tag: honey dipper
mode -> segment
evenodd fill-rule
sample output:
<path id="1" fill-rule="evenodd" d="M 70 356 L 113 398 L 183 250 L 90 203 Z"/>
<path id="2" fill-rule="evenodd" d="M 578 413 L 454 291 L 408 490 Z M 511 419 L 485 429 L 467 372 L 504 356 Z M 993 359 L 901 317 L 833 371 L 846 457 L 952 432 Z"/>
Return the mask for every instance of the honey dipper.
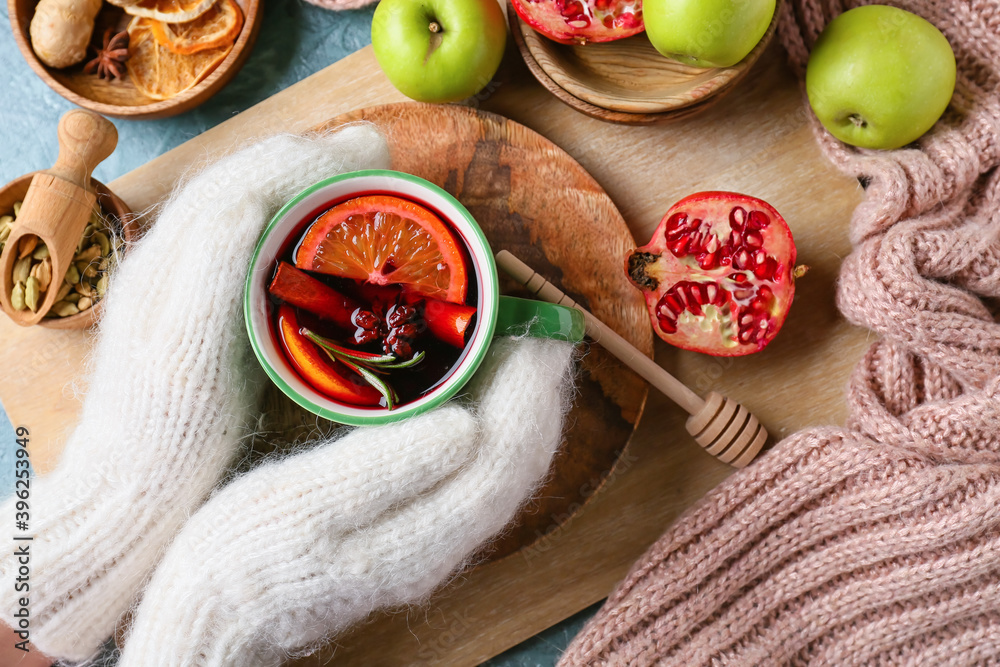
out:
<path id="1" fill-rule="evenodd" d="M 510 252 L 503 250 L 496 254 L 497 265 L 532 293 L 546 301 L 578 309 L 584 314 L 586 334 L 685 410 L 690 415 L 686 423 L 687 430 L 706 451 L 722 461 L 741 469 L 751 462 L 761 450 L 767 439 L 767 433 L 757 419 L 738 403 L 715 392 L 711 392 L 703 399 L 585 309 L 580 306 Z"/>
<path id="2" fill-rule="evenodd" d="M 63 115 L 58 126 L 59 156 L 53 167 L 34 176 L 15 221 L 14 227 L 0 256 L 0 306 L 18 325 L 27 326 L 39 322 L 52 305 L 71 262 L 96 202 L 91 176 L 93 169 L 113 152 L 117 143 L 117 130 L 111 122 L 98 114 L 81 109 L 74 109 Z M 36 311 L 13 309 L 10 296 L 14 287 L 13 270 L 21 252 L 22 240 L 33 237 L 46 245 L 52 261 L 52 275 L 50 285 Z"/>

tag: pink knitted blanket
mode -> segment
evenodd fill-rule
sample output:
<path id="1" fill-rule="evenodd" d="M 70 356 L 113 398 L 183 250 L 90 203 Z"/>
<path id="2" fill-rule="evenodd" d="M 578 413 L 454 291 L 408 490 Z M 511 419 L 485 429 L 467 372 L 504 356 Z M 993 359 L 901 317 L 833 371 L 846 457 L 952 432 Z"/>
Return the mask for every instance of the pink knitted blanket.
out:
<path id="1" fill-rule="evenodd" d="M 955 50 L 959 68 L 956 92 L 945 117 L 917 145 L 891 152 L 855 150 L 842 145 L 815 124 L 817 137 L 830 160 L 868 184 L 866 200 L 855 212 L 851 229 L 854 252 L 843 262 L 837 304 L 849 320 L 881 334 L 854 371 L 847 397 L 851 414 L 845 428 L 817 428 L 787 438 L 749 468 L 736 473 L 678 520 L 645 555 L 568 649 L 560 665 L 622 665 L 901 664 L 924 665 L 978 664 L 1000 660 L 1000 326 L 995 322 L 1000 284 L 1000 4 L 997 0 L 915 0 L 893 3 L 923 16 L 942 30 Z M 802 76 L 810 47 L 830 18 L 864 1 L 786 0 L 779 31 L 795 71 Z"/>

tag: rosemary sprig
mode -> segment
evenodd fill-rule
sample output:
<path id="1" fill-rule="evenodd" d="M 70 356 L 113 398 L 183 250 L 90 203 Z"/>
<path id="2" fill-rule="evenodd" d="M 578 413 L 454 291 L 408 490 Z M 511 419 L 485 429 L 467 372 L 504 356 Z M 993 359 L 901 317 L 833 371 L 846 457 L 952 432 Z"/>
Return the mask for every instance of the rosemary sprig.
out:
<path id="1" fill-rule="evenodd" d="M 344 347 L 335 342 L 320 336 L 306 328 L 302 328 L 301 333 L 319 346 L 331 359 L 342 363 L 356 372 L 385 398 L 388 410 L 392 410 L 398 402 L 398 396 L 393 388 L 375 373 L 385 374 L 388 370 L 409 368 L 417 364 L 425 358 L 425 352 L 421 351 L 408 360 L 400 361 L 392 354 L 378 354 L 359 351 Z"/>

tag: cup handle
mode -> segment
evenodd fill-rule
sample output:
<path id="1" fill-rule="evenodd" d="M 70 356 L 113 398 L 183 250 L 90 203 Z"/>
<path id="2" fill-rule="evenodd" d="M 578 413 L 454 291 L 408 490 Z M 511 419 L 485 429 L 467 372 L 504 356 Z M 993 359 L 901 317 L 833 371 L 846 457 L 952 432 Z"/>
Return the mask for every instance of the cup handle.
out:
<path id="1" fill-rule="evenodd" d="M 582 312 L 576 309 L 532 299 L 525 299 L 501 295 L 499 299 L 498 314 L 496 324 L 495 335 L 521 336 L 525 335 L 569 341 L 575 343 L 582 341 L 585 333 L 585 320 Z"/>

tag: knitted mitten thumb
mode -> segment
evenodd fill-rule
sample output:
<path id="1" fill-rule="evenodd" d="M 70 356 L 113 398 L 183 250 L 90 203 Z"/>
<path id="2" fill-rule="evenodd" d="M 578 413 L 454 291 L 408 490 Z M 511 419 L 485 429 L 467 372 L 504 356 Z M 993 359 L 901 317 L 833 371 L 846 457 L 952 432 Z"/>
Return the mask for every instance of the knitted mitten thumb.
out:
<path id="1" fill-rule="evenodd" d="M 93 360 L 94 369 L 79 424 L 67 441 L 61 462 L 52 473 L 33 481 L 32 516 L 31 640 L 41 652 L 71 661 L 85 660 L 99 649 L 184 521 L 201 505 L 233 457 L 254 416 L 257 384 L 241 315 L 242 287 L 250 256 L 263 225 L 274 210 L 306 185 L 340 171 L 387 165 L 386 142 L 372 128 L 354 127 L 317 141 L 287 136 L 271 138 L 219 161 L 189 181 L 164 208 L 155 225 L 122 262 L 109 293 Z M 13 582 L 18 565 L 11 549 L 0 554 L 0 579 Z M 11 619 L 20 595 L 11 586 L 0 591 L 0 610 Z M 13 517 L 13 499 L 3 509 Z"/>
<path id="2" fill-rule="evenodd" d="M 496 340 L 472 390 L 477 400 L 473 409 L 451 405 L 386 427 L 357 429 L 341 439 L 278 462 L 262 465 L 221 490 L 186 524 L 152 578 L 128 636 L 120 667 L 159 667 L 187 665 L 248 667 L 279 664 L 283 658 L 347 628 L 377 609 L 419 602 L 434 590 L 486 540 L 502 529 L 545 474 L 560 440 L 572 345 L 553 340 Z"/>

